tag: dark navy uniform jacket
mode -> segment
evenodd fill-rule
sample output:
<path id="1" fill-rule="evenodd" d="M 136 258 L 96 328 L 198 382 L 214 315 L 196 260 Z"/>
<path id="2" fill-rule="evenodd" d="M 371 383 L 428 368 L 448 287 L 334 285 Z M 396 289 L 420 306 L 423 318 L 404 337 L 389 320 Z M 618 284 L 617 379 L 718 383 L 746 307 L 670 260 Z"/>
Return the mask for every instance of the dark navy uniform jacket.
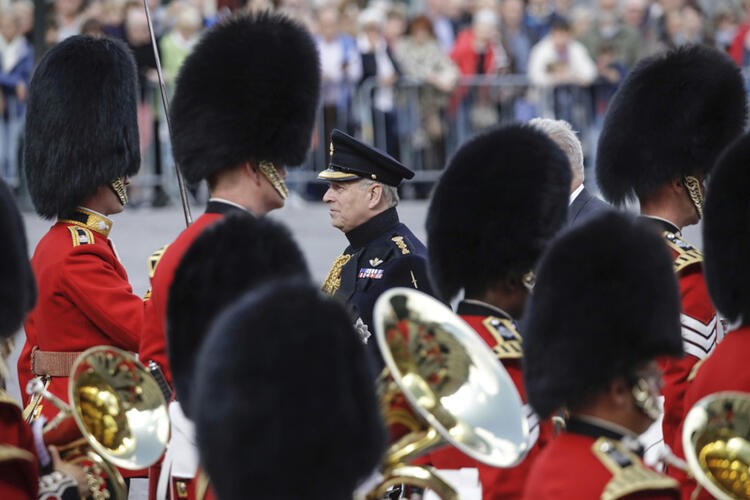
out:
<path id="1" fill-rule="evenodd" d="M 432 289 L 427 275 L 426 248 L 407 226 L 399 222 L 395 206 L 379 214 L 346 234 L 349 244 L 343 253 L 343 258 L 350 256 L 341 269 L 340 285 L 333 295 L 338 299 L 346 303 L 355 321 L 359 317 L 367 325 L 372 335 L 368 340 L 368 345 L 377 352 L 372 315 L 375 301 L 385 290 L 395 287 L 411 287 L 432 295 Z"/>

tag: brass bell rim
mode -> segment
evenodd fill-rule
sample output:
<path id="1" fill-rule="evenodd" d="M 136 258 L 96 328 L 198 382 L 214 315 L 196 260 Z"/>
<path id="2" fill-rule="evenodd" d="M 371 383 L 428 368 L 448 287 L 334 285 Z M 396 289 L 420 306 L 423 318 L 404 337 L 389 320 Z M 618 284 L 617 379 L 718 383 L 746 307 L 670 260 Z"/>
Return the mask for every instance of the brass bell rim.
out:
<path id="1" fill-rule="evenodd" d="M 496 467 L 513 467 L 522 461 L 529 449 L 530 431 L 527 419 L 522 410 L 523 404 L 510 376 L 489 348 L 472 327 L 446 306 L 429 295 L 414 289 L 402 287 L 397 287 L 388 290 L 382 294 L 376 303 L 373 318 L 375 318 L 375 336 L 386 366 L 394 380 L 407 399 L 411 408 L 433 428 L 437 431 L 441 438 L 441 443 L 429 447 L 434 448 L 442 445 L 449 444 L 457 448 L 463 453 L 485 464 Z M 499 457 L 482 453 L 454 438 L 451 433 L 431 412 L 423 407 L 413 393 L 405 389 L 404 378 L 389 346 L 381 320 L 387 315 L 390 299 L 397 295 L 404 295 L 408 298 L 429 305 L 431 314 L 437 312 L 439 316 L 450 319 L 451 325 L 466 333 L 459 341 L 468 343 L 469 350 L 472 354 L 485 353 L 489 356 L 484 366 L 488 368 L 500 382 L 501 387 L 513 388 L 504 395 L 512 400 L 505 402 L 504 409 L 510 413 L 516 408 L 521 416 L 520 423 L 521 441 L 510 444 L 516 449 L 509 456 Z"/>
<path id="2" fill-rule="evenodd" d="M 699 446 L 699 442 L 711 423 L 711 417 L 714 413 L 716 407 L 725 405 L 729 402 L 742 404 L 746 409 L 750 410 L 750 393 L 738 391 L 722 391 L 708 395 L 696 402 L 687 414 L 683 424 L 682 441 L 684 453 L 689 470 L 701 486 L 707 490 L 712 496 L 720 500 L 730 500 L 738 498 L 726 488 L 715 475 L 706 461 L 706 448 L 711 447 L 715 449 L 717 444 L 724 448 L 730 440 L 738 439 L 748 444 L 750 437 L 750 421 L 746 426 L 744 435 L 734 435 L 729 439 L 715 439 Z M 750 488 L 750 484 L 745 486 L 746 491 Z M 723 459 L 729 462 L 728 458 Z"/>
<path id="3" fill-rule="evenodd" d="M 86 440 L 94 451 L 114 466 L 128 470 L 137 470 L 147 468 L 159 461 L 166 448 L 169 436 L 169 419 L 166 401 L 157 383 L 151 376 L 148 371 L 131 353 L 113 346 L 95 346 L 82 352 L 75 361 L 71 369 L 70 382 L 68 386 L 68 396 L 70 403 L 73 417 Z M 141 390 L 148 392 L 149 396 L 155 400 L 148 411 L 154 411 L 150 422 L 157 427 L 151 434 L 147 432 L 136 433 L 132 436 L 133 442 L 129 452 L 122 456 L 100 442 L 89 429 L 88 425 L 81 414 L 80 407 L 76 402 L 78 398 L 76 393 L 79 387 L 78 383 L 82 375 L 79 371 L 86 370 L 85 365 L 90 365 L 90 360 L 99 355 L 109 355 L 122 362 L 126 362 L 132 366 L 140 376 Z M 144 450 L 143 443 L 138 440 L 155 435 L 156 441 Z M 132 426 L 131 421 L 126 410 L 125 416 L 128 420 L 128 425 Z"/>

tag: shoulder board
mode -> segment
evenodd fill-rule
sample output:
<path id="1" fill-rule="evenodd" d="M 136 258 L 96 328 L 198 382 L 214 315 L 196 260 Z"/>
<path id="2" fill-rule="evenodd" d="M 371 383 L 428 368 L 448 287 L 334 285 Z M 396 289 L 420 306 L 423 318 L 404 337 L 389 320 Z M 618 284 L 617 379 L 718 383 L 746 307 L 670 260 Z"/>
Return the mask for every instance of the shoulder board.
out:
<path id="1" fill-rule="evenodd" d="M 658 473 L 646 467 L 638 456 L 617 441 L 602 437 L 597 440 L 592 446 L 592 452 L 612 474 L 612 478 L 606 485 L 601 497 L 602 500 L 613 500 L 625 497 L 640 492 L 651 491 L 678 490 L 679 484 L 676 480 Z"/>
<path id="2" fill-rule="evenodd" d="M 411 251 L 404 236 L 397 235 L 390 238 L 393 243 L 398 249 L 402 255 L 406 255 L 411 253 Z"/>
<path id="3" fill-rule="evenodd" d="M 73 247 L 89 244 L 94 244 L 95 242 L 94 236 L 92 231 L 86 228 L 80 226 L 74 225 L 67 226 L 67 227 L 71 234 Z"/>
<path id="4" fill-rule="evenodd" d="M 27 450 L 10 445 L 6 444 L 0 444 L 0 463 L 5 462 L 19 460 L 23 460 L 31 462 L 34 462 L 34 455 Z"/>
<path id="5" fill-rule="evenodd" d="M 674 269 L 676 273 L 692 265 L 702 263 L 703 259 L 702 253 L 680 237 L 674 233 L 666 231 L 663 234 L 666 240 L 668 247 L 674 252 Z"/>
<path id="6" fill-rule="evenodd" d="M 498 359 L 519 359 L 523 357 L 522 344 L 522 339 L 514 323 L 510 320 L 493 316 L 489 316 L 483 320 L 483 325 L 496 341 L 496 345 L 492 348 Z"/>
<path id="7" fill-rule="evenodd" d="M 148 274 L 149 278 L 153 278 L 158 264 L 163 256 L 169 245 L 167 244 L 162 247 L 151 254 L 148 259 Z"/>

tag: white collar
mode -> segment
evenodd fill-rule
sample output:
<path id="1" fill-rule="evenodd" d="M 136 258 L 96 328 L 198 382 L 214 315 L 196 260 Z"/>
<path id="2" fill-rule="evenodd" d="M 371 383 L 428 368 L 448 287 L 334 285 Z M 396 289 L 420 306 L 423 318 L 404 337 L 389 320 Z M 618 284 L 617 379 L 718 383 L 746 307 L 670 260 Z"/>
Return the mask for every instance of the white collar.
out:
<path id="1" fill-rule="evenodd" d="M 569 202 L 569 206 L 571 205 L 580 194 L 583 191 L 584 187 L 583 182 L 579 187 L 574 190 L 570 195 Z"/>
<path id="2" fill-rule="evenodd" d="M 250 211 L 245 207 L 239 204 L 220 197 L 210 197 L 208 201 L 211 202 L 211 201 L 223 203 L 239 208 L 249 213 Z"/>

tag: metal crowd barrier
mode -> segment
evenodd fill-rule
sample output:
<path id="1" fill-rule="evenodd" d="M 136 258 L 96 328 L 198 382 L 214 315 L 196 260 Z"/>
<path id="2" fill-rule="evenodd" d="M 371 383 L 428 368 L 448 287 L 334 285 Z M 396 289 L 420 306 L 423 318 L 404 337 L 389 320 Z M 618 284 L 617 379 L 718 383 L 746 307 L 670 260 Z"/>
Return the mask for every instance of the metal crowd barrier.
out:
<path id="1" fill-rule="evenodd" d="M 525 75 L 480 75 L 461 78 L 454 92 L 441 96 L 427 84 L 403 78 L 393 88 L 392 109 L 387 112 L 378 109 L 376 93 L 385 90 L 374 78 L 364 81 L 359 87 L 346 89 L 351 98 L 346 109 L 341 110 L 335 125 L 391 154 L 415 171 L 415 179 L 405 186 L 404 197 L 426 197 L 433 183 L 438 179 L 447 160 L 468 139 L 492 126 L 526 121 L 538 116 L 566 119 L 578 130 L 586 152 L 592 147 L 590 138 L 595 131 L 590 92 L 588 88 L 569 86 L 553 88 L 533 87 Z M 305 166 L 289 170 L 288 180 L 290 186 L 307 198 L 319 199 L 323 191 L 322 186 L 315 186 L 317 173 L 327 165 L 328 143 L 326 133 L 331 127 L 322 108 L 316 123 L 313 145 Z"/>

